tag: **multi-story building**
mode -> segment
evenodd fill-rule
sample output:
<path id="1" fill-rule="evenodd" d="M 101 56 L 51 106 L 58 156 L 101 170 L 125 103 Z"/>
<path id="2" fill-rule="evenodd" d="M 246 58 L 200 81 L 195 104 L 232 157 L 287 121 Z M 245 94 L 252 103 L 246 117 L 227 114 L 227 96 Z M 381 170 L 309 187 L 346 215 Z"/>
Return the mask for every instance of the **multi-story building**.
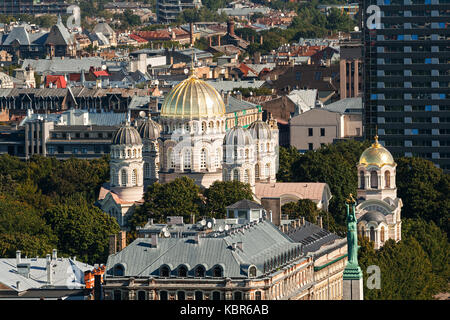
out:
<path id="1" fill-rule="evenodd" d="M 184 10 L 189 9 L 200 8 L 202 5 L 201 0 L 158 0 L 156 5 L 157 21 L 160 23 L 168 23 L 175 22 L 179 14 Z"/>
<path id="2" fill-rule="evenodd" d="M 155 224 L 150 220 L 145 227 L 137 229 L 138 238 L 119 252 L 112 251 L 107 261 L 104 282 L 105 299 L 110 300 L 301 300 L 342 299 L 342 274 L 346 260 L 346 240 L 301 219 L 288 221 L 289 225 L 277 226 L 267 220 L 268 216 L 264 207 L 255 202 L 243 200 L 227 208 L 229 219 L 206 219 L 190 224 L 185 224 L 182 217 L 168 217 L 168 224 Z M 113 248 L 117 247 L 114 234 L 111 243 Z"/>
<path id="3" fill-rule="evenodd" d="M 417 156 L 433 161 L 435 165 L 447 170 L 450 170 L 450 63 L 450 33 L 448 26 L 450 7 L 448 0 L 365 0 L 362 13 L 366 13 L 369 6 L 375 5 L 377 9 L 364 17 L 363 50 L 365 68 L 364 75 L 365 92 L 364 97 L 365 109 L 364 114 L 365 134 L 366 138 L 373 137 L 377 132 L 381 144 L 388 148 L 394 157 L 405 157 Z M 378 9 L 381 17 L 378 25 L 374 19 Z"/>
<path id="4" fill-rule="evenodd" d="M 46 0 L 42 1 L 30 0 L 0 0 L 0 14 L 8 15 L 29 14 L 33 15 L 38 14 L 66 14 L 67 8 L 70 5 L 63 0 Z"/>

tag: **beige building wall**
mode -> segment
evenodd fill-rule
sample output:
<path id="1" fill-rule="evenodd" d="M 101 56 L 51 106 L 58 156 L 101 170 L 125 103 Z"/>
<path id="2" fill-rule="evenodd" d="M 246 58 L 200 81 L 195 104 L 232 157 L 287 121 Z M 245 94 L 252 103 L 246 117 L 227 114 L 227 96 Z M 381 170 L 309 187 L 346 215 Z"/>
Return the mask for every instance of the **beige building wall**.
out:
<path id="1" fill-rule="evenodd" d="M 294 117 L 290 120 L 290 145 L 300 150 L 319 149 L 322 144 L 331 144 L 335 138 L 346 138 L 362 135 L 362 115 L 344 115 L 321 108 L 315 108 Z"/>

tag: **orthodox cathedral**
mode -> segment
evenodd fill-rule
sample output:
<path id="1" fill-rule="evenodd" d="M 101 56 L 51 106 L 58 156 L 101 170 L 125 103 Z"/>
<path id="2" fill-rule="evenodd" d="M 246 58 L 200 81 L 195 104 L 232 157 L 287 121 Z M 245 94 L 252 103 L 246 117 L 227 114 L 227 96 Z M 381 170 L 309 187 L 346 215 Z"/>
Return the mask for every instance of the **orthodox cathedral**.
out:
<path id="1" fill-rule="evenodd" d="M 401 240 L 401 216 L 402 200 L 397 197 L 396 178 L 396 164 L 390 152 L 377 142 L 379 137 L 375 136 L 375 142 L 363 152 L 357 165 L 358 175 L 358 183 L 357 196 L 358 204 L 356 208 L 356 217 L 358 221 L 358 232 L 363 236 L 367 237 L 374 242 L 375 249 L 381 248 L 386 240 L 391 239 L 397 241 Z"/>
<path id="2" fill-rule="evenodd" d="M 190 76 L 172 89 L 165 98 L 158 121 L 154 121 L 149 116 L 138 119 L 132 124 L 130 119 L 116 132 L 112 139 L 110 169 L 110 183 L 101 188 L 98 202 L 101 209 L 117 219 L 121 227 L 125 226 L 127 218 L 133 211 L 134 207 L 143 203 L 143 195 L 147 186 L 157 181 L 162 183 L 172 181 L 178 177 L 185 176 L 194 179 L 197 185 L 207 188 L 215 181 L 223 181 L 236 180 L 250 184 L 254 193 L 256 182 L 275 182 L 278 169 L 278 128 L 275 120 L 264 121 L 256 120 L 245 129 L 236 122 L 234 127 L 227 129 L 225 105 L 221 95 L 211 86 L 197 77 L 191 72 Z"/>

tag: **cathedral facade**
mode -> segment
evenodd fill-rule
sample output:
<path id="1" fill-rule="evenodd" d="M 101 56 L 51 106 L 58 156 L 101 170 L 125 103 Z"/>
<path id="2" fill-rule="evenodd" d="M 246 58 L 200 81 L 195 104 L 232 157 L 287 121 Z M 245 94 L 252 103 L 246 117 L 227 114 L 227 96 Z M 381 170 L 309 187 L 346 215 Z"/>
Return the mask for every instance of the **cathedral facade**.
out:
<path id="1" fill-rule="evenodd" d="M 386 240 L 391 239 L 397 241 L 401 240 L 401 209 L 403 205 L 401 199 L 397 197 L 396 178 L 396 164 L 390 152 L 378 143 L 377 135 L 373 144 L 363 152 L 357 165 L 358 175 L 358 180 L 356 216 L 358 220 L 358 232 L 363 236 L 367 237 L 374 242 L 375 249 L 381 248 Z"/>
<path id="2" fill-rule="evenodd" d="M 112 140 L 111 171 L 110 183 L 101 188 L 98 202 L 102 210 L 116 217 L 121 227 L 125 227 L 127 219 L 132 213 L 135 207 L 143 202 L 143 195 L 147 186 L 157 181 L 163 183 L 172 181 L 179 177 L 186 176 L 193 179 L 198 186 L 207 188 L 215 181 L 226 181 L 237 180 L 249 184 L 255 193 L 255 182 L 275 182 L 278 169 L 278 128 L 275 120 L 271 119 L 267 122 L 257 120 L 245 128 L 237 124 L 232 128 L 227 128 L 225 105 L 221 95 L 211 86 L 197 77 L 192 72 L 191 76 L 174 87 L 165 97 L 158 120 L 151 120 L 150 116 L 137 119 L 133 126 L 128 122 L 117 131 Z"/>

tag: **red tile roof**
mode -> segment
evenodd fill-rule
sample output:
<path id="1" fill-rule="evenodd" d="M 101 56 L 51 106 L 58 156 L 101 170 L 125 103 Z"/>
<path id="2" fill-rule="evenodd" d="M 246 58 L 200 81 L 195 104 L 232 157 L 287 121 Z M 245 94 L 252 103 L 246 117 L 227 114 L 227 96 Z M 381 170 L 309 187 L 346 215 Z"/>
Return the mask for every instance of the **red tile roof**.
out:
<path id="1" fill-rule="evenodd" d="M 60 75 L 47 75 L 46 78 L 46 82 L 45 86 L 48 88 L 50 83 L 52 83 L 53 87 L 56 86 L 56 88 L 66 88 L 67 84 L 65 79 L 64 76 Z"/>

